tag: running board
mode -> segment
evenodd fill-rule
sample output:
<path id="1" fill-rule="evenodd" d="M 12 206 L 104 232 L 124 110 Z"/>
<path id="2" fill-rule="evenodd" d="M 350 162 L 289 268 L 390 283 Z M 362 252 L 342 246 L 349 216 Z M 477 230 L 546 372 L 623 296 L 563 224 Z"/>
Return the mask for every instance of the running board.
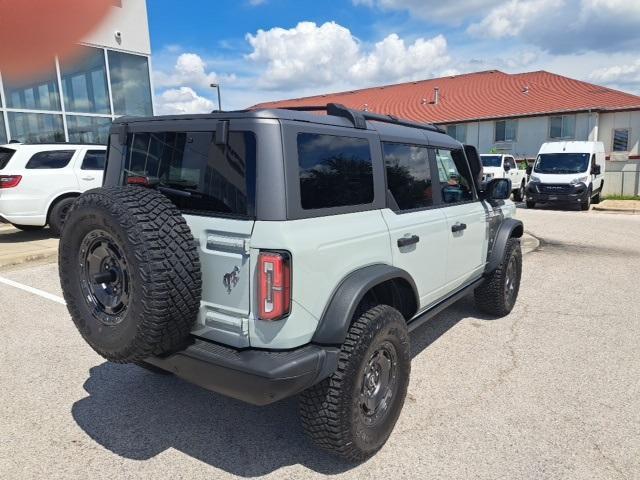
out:
<path id="1" fill-rule="evenodd" d="M 470 284 L 460 289 L 450 296 L 440 301 L 422 313 L 413 318 L 408 324 L 409 331 L 412 331 L 421 326 L 429 320 L 453 304 L 467 295 L 478 287 L 484 280 L 483 278 L 479 278 Z"/>

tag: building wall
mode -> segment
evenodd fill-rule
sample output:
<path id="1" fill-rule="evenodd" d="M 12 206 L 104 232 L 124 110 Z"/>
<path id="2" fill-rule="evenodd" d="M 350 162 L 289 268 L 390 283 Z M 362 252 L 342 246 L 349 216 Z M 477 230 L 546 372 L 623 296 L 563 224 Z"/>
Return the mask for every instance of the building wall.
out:
<path id="1" fill-rule="evenodd" d="M 111 13 L 97 29 L 85 38 L 82 42 L 89 45 L 103 46 L 111 49 L 127 51 L 151 56 L 151 50 L 147 11 L 146 0 L 114 0 L 115 6 L 111 8 Z M 122 33 L 119 41 L 115 35 L 116 30 Z"/>
<path id="2" fill-rule="evenodd" d="M 13 79 L 3 74 L 0 64 L 0 144 L 11 140 L 42 143 L 69 141 L 76 143 L 106 143 L 110 124 L 117 117 L 122 115 L 143 116 L 153 115 L 153 101 L 150 64 L 150 44 L 145 0 L 114 0 L 114 5 L 105 22 L 81 43 L 78 56 L 51 58 L 50 67 L 29 79 Z M 116 31 L 121 33 L 118 39 Z"/>

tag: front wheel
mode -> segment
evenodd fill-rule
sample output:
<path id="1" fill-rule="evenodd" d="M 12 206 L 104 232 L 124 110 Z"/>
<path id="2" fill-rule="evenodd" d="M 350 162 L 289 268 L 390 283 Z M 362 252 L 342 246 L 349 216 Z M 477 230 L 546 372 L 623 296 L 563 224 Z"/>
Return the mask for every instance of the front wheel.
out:
<path id="1" fill-rule="evenodd" d="M 585 211 L 589 210 L 591 206 L 592 196 L 592 192 L 589 188 L 589 190 L 587 193 L 586 199 L 580 204 L 581 210 Z"/>
<path id="2" fill-rule="evenodd" d="M 522 257 L 520 239 L 511 237 L 507 242 L 502 262 L 496 270 L 489 274 L 483 283 L 476 289 L 474 293 L 476 305 L 479 310 L 494 316 L 500 317 L 508 315 L 514 307 L 519 292 L 522 270 Z"/>
<path id="3" fill-rule="evenodd" d="M 378 305 L 365 312 L 351 325 L 339 356 L 337 370 L 333 375 L 302 393 L 300 397 L 300 415 L 305 432 L 316 445 L 343 458 L 353 461 L 362 461 L 372 456 L 385 444 L 395 425 L 404 404 L 410 375 L 410 349 L 408 332 L 405 320 L 397 309 L 384 305 Z"/>
<path id="4" fill-rule="evenodd" d="M 523 200 L 525 191 L 525 184 L 523 180 L 520 186 L 520 188 L 513 193 L 514 197 L 515 202 L 520 202 Z"/>

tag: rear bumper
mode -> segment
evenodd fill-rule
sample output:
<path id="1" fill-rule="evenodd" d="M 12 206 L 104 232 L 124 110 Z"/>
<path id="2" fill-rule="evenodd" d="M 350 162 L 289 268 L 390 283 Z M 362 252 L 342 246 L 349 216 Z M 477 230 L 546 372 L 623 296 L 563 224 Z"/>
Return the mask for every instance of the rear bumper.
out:
<path id="1" fill-rule="evenodd" d="M 196 342 L 185 349 L 167 357 L 150 357 L 146 362 L 171 372 L 181 378 L 209 390 L 256 405 L 266 405 L 294 395 L 314 385 L 332 374 L 336 368 L 339 349 L 309 345 L 289 351 L 238 350 L 197 339 Z"/>
<path id="2" fill-rule="evenodd" d="M 588 188 L 585 184 L 571 185 L 558 185 L 534 183 L 528 183 L 526 190 L 526 194 L 527 200 L 542 203 L 582 203 L 587 199 L 588 193 Z M 553 191 L 554 188 L 558 191 Z"/>

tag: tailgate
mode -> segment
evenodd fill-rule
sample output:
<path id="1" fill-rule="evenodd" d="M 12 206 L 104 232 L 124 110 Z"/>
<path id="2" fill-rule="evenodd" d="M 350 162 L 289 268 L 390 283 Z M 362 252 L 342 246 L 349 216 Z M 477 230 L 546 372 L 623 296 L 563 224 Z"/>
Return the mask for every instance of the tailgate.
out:
<path id="1" fill-rule="evenodd" d="M 184 215 L 199 246 L 203 286 L 201 307 L 197 323 L 192 333 L 197 336 L 241 348 L 249 346 L 248 325 L 251 297 L 251 267 L 249 241 L 254 225 L 254 220 L 239 220 L 223 218 Z"/>

